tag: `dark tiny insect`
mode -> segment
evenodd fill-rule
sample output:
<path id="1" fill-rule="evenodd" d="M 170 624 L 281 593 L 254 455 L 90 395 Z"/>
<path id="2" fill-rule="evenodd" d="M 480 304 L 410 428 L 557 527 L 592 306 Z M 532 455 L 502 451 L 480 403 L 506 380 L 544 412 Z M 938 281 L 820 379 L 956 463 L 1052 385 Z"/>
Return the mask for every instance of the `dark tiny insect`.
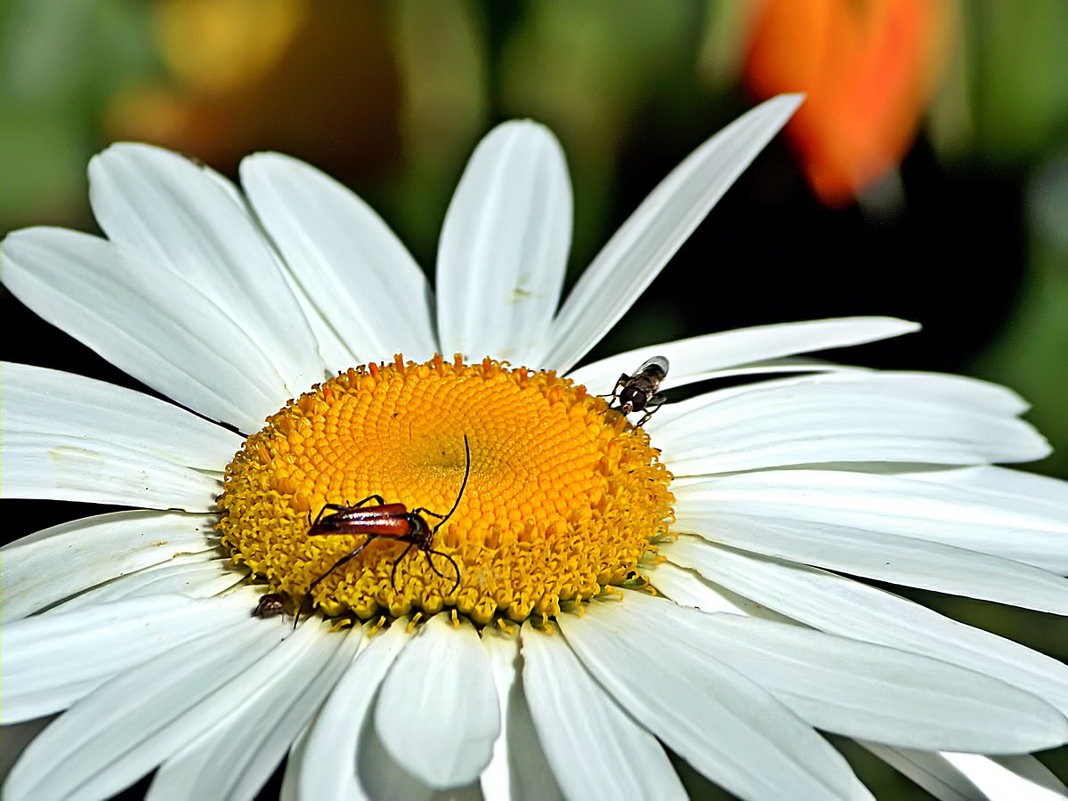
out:
<path id="1" fill-rule="evenodd" d="M 464 434 L 465 460 L 465 473 L 455 502 L 447 514 L 441 515 L 422 507 L 409 511 L 403 503 L 386 503 L 381 495 L 372 495 L 351 506 L 325 504 L 311 525 L 308 536 L 343 535 L 366 535 L 366 540 L 356 548 L 336 561 L 332 567 L 311 583 L 307 591 L 309 595 L 322 580 L 363 551 L 373 541 L 380 538 L 407 543 L 407 547 L 392 564 L 391 583 L 396 590 L 395 578 L 398 566 L 413 548 L 423 552 L 432 571 L 440 577 L 446 578 L 434 564 L 432 556 L 436 555 L 444 558 L 451 564 L 455 577 L 450 593 L 459 585 L 460 571 L 454 559 L 448 555 L 431 547 L 434 536 L 453 514 L 460 503 L 470 474 L 471 458 L 468 438 Z M 437 518 L 438 522 L 431 528 L 424 515 Z M 373 500 L 375 505 L 366 505 Z"/>
<path id="2" fill-rule="evenodd" d="M 285 611 L 285 598 L 283 594 L 279 593 L 268 593 L 261 596 L 258 603 L 251 613 L 252 617 L 267 618 L 283 614 Z"/>
<path id="3" fill-rule="evenodd" d="M 623 373 L 617 381 L 612 393 L 600 397 L 610 397 L 618 402 L 618 406 L 611 407 L 625 414 L 644 411 L 644 415 L 635 426 L 641 427 L 665 401 L 666 397 L 657 391 L 667 373 L 669 365 L 668 358 L 661 356 L 654 356 L 643 363 L 633 375 Z"/>

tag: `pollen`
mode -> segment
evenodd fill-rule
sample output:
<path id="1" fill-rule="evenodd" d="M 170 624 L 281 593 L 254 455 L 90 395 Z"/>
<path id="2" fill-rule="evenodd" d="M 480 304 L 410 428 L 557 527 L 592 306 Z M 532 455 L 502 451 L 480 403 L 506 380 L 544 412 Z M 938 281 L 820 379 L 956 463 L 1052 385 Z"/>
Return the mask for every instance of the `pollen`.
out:
<path id="1" fill-rule="evenodd" d="M 361 619 L 455 610 L 481 626 L 497 620 L 521 621 L 533 616 L 546 618 L 634 578 L 638 562 L 667 530 L 672 514 L 671 478 L 645 433 L 582 386 L 551 371 L 534 371 L 487 359 L 472 365 L 438 356 L 425 363 L 405 362 L 399 355 L 393 362 L 355 367 L 318 385 L 268 418 L 263 429 L 248 438 L 226 470 L 218 529 L 235 562 L 246 566 L 275 590 L 316 606 L 327 615 L 353 615 Z M 352 525 L 331 528 L 315 523 L 359 504 L 368 514 Z M 424 548 L 410 538 L 412 514 L 419 515 L 433 534 Z M 337 564 L 363 544 L 359 554 Z"/>

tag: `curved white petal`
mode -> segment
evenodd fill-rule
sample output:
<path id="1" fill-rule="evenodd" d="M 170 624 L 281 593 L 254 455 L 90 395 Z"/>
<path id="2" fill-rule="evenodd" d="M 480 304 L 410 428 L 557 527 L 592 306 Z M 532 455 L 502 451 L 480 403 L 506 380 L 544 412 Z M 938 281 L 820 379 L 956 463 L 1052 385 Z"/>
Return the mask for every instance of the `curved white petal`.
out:
<path id="1" fill-rule="evenodd" d="M 688 537 L 680 537 L 677 543 L 661 543 L 659 552 L 673 562 L 695 568 L 706 578 L 767 608 L 823 631 L 922 654 L 990 675 L 1031 692 L 1068 713 L 1068 666 L 1014 642 L 952 620 L 911 601 L 836 574 L 741 552 Z M 655 585 L 659 586 L 659 573 L 651 574 Z"/>
<path id="2" fill-rule="evenodd" d="M 1013 416 L 1024 408 L 1016 395 L 998 386 L 959 377 L 910 373 L 826 373 L 770 381 L 714 392 L 662 408 L 649 424 L 674 476 L 722 473 L 782 466 L 856 461 L 961 464 L 1032 460 L 1048 454 L 1048 443 L 1029 425 Z"/>
<path id="3" fill-rule="evenodd" d="M 146 145 L 124 143 L 114 145 L 92 159 L 89 169 L 91 205 L 98 222 L 111 241 L 133 252 L 141 263 L 189 277 L 224 314 L 258 343 L 289 391 L 288 396 L 298 395 L 324 376 L 324 367 L 311 332 L 297 301 L 286 282 L 280 262 L 235 189 L 221 175 L 166 150 Z"/>
<path id="4" fill-rule="evenodd" d="M 943 753 L 944 759 L 959 771 L 991 801 L 1017 801 L 1022 798 L 1031 801 L 1062 801 L 1068 797 L 1068 788 L 1038 761 L 1031 757 L 986 757 L 979 754 L 965 753 Z"/>
<path id="5" fill-rule="evenodd" d="M 222 470 L 240 444 L 240 437 L 173 405 L 121 387 L 64 372 L 4 362 L 0 366 L 0 377 L 3 381 L 4 449 L 2 489 L 5 498 L 45 498 L 205 511 L 212 507 L 221 487 Z"/>
<path id="6" fill-rule="evenodd" d="M 182 554 L 202 552 L 214 546 L 213 519 L 206 516 L 137 510 L 112 513 L 72 521 L 43 530 L 3 547 L 0 568 L 3 585 L 3 621 L 8 624 L 81 591 L 123 575 L 166 562 Z"/>
<path id="7" fill-rule="evenodd" d="M 331 631 L 332 622 L 304 625 L 291 639 L 293 652 L 283 664 L 269 664 L 267 659 L 252 667 L 241 680 L 249 690 L 237 709 L 164 763 L 154 777 L 145 801 L 252 801 L 282 758 L 296 736 L 335 686 L 340 676 L 351 663 L 362 637 L 362 630 L 355 628 L 343 633 Z"/>
<path id="8" fill-rule="evenodd" d="M 128 250 L 96 237 L 63 229 L 35 228 L 13 233 L 3 241 L 3 281 L 13 294 L 40 316 L 84 343 L 122 370 L 170 398 L 210 418 L 229 423 L 246 432 L 255 431 L 291 394 L 265 354 L 268 342 L 260 341 L 232 320 L 190 278 L 165 270 L 147 269 L 142 259 Z"/>
<path id="9" fill-rule="evenodd" d="M 105 798 L 125 788 L 240 707 L 242 699 L 254 690 L 243 681 L 254 664 L 259 671 L 285 662 L 286 652 L 276 646 L 292 632 L 276 620 L 251 620 L 246 612 L 239 622 L 217 622 L 215 631 L 162 653 L 122 673 L 74 705 L 29 746 L 3 786 L 5 801 L 36 801 L 43 798 L 82 801 Z M 250 610 L 254 605 L 255 592 L 240 592 L 227 599 Z"/>
<path id="10" fill-rule="evenodd" d="M 681 605 L 693 607 L 709 613 L 723 613 L 759 617 L 791 623 L 790 619 L 748 598 L 705 580 L 691 571 L 680 567 L 670 562 L 664 561 L 647 566 L 642 564 L 641 572 L 648 578 L 659 593 Z M 662 543 L 657 546 L 659 552 L 672 543 Z M 684 559 L 678 564 L 686 564 Z"/>
<path id="11" fill-rule="evenodd" d="M 759 517 L 770 510 L 776 517 L 833 524 L 938 542 L 1030 564 L 1053 572 L 1068 573 L 1068 506 L 1061 509 L 1005 494 L 927 480 L 931 473 L 897 476 L 829 470 L 778 470 L 681 481 L 673 485 L 677 498 L 683 485 L 699 488 L 702 496 L 715 494 L 716 508 L 725 513 Z"/>
<path id="12" fill-rule="evenodd" d="M 439 246 L 436 284 L 438 296 L 437 320 L 442 354 L 462 353 L 469 361 L 488 356 L 535 366 L 549 345 L 549 327 L 559 299 L 571 237 L 572 199 L 565 159 L 557 140 L 547 128 L 529 121 L 511 121 L 498 126 L 482 140 L 469 161 L 446 214 Z"/>
<path id="13" fill-rule="evenodd" d="M 519 638 L 488 626 L 481 632 L 481 641 L 492 671 L 501 705 L 501 732 L 494 745 L 493 758 L 480 777 L 479 782 L 483 797 L 491 801 L 522 801 L 526 800 L 555 801 L 564 797 L 550 767 L 532 718 L 532 710 L 520 678 Z"/>
<path id="14" fill-rule="evenodd" d="M 974 754 L 941 753 L 892 748 L 876 744 L 860 742 L 863 747 L 914 781 L 937 798 L 946 801 L 1056 801 L 1068 798 L 1068 788 L 1047 768 L 1032 756 L 998 756 L 990 757 Z"/>
<path id="15" fill-rule="evenodd" d="M 396 657 L 410 640 L 407 630 L 407 620 L 394 621 L 389 629 L 364 640 L 365 645 L 339 681 L 311 724 L 298 754 L 290 758 L 298 762 L 293 769 L 296 793 L 299 798 L 317 801 L 358 801 L 369 798 L 356 776 L 356 758 L 359 736 L 382 680 L 391 668 Z"/>
<path id="16" fill-rule="evenodd" d="M 33 617 L 4 624 L 4 678 L 2 714 L 4 723 L 16 722 L 60 711 L 83 698 L 114 677 L 175 647 L 209 635 L 219 628 L 241 621 L 252 607 L 245 609 L 231 599 L 203 600 L 177 595 L 163 595 L 111 602 L 70 612 Z"/>
<path id="17" fill-rule="evenodd" d="M 245 579 L 246 573 L 233 569 L 229 558 L 219 556 L 217 552 L 212 551 L 205 554 L 181 556 L 166 564 L 153 566 L 124 576 L 75 596 L 44 613 L 47 614 L 66 613 L 89 606 L 125 599 L 166 594 L 178 594 L 192 598 L 212 598 Z"/>
<path id="18" fill-rule="evenodd" d="M 799 95 L 784 95 L 768 101 L 749 111 L 696 149 L 658 185 L 604 247 L 576 284 L 552 325 L 552 346 L 542 361 L 543 366 L 566 372 L 618 321 L 746 167 L 789 118 L 802 100 Z"/>
<path id="19" fill-rule="evenodd" d="M 708 540 L 773 557 L 879 580 L 1068 616 L 1068 580 L 1055 574 L 1022 563 L 938 543 L 823 523 L 813 523 L 769 516 L 753 517 L 721 513 L 717 509 L 690 501 L 677 507 L 677 530 L 696 533 Z"/>
<path id="20" fill-rule="evenodd" d="M 979 673 L 908 652 L 827 634 L 801 626 L 726 614 L 708 614 L 639 593 L 630 593 L 623 602 L 628 618 L 641 619 L 646 627 L 668 626 L 679 639 L 707 659 L 721 661 L 767 690 L 803 719 L 820 729 L 899 746 L 934 750 L 948 748 L 978 752 L 1023 753 L 1068 742 L 1068 718 L 1036 696 Z"/>
<path id="21" fill-rule="evenodd" d="M 494 743 L 500 731 L 500 714 L 492 674 L 475 629 L 464 621 L 455 629 L 446 614 L 439 614 L 426 623 L 419 634 L 398 658 L 383 683 L 375 709 L 374 726 L 383 743 L 394 759 L 427 785 L 441 790 L 474 782 L 490 760 Z"/>
<path id="22" fill-rule="evenodd" d="M 706 659 L 680 639 L 667 616 L 652 624 L 630 611 L 629 596 L 622 602 L 591 602 L 583 619 L 563 614 L 557 620 L 572 649 L 609 694 L 663 742 L 695 768 L 731 792 L 748 799 L 811 798 L 867 799 L 871 797 L 839 754 L 813 730 L 762 688 L 716 659 Z"/>
<path id="23" fill-rule="evenodd" d="M 722 332 L 648 346 L 618 354 L 578 368 L 570 373 L 569 377 L 591 388 L 611 387 L 621 373 L 630 373 L 652 355 L 664 355 L 670 362 L 668 374 L 661 386 L 665 389 L 685 385 L 711 377 L 713 373 L 732 367 L 833 348 L 864 344 L 913 332 L 919 329 L 919 324 L 888 317 L 852 317 L 760 326 Z"/>
<path id="24" fill-rule="evenodd" d="M 358 363 L 391 358 L 396 352 L 415 360 L 426 360 L 438 350 L 431 320 L 432 295 L 427 278 L 398 238 L 369 206 L 346 187 L 310 165 L 279 153 L 258 153 L 242 160 L 240 178 L 254 210 L 283 256 L 298 286 L 305 292 L 346 350 L 326 354 L 331 370 L 341 370 Z"/>
<path id="25" fill-rule="evenodd" d="M 893 748 L 884 745 L 859 741 L 859 745 L 914 782 L 940 801 L 990 801 L 974 785 L 962 776 L 960 772 L 948 764 L 943 756 L 937 752 Z"/>
<path id="26" fill-rule="evenodd" d="M 597 798 L 686 799 L 687 794 L 667 756 L 655 737 L 620 709 L 587 672 L 563 638 L 536 631 L 528 623 L 522 630 L 524 666 L 523 683 L 535 724 L 557 779 L 569 799 Z"/>

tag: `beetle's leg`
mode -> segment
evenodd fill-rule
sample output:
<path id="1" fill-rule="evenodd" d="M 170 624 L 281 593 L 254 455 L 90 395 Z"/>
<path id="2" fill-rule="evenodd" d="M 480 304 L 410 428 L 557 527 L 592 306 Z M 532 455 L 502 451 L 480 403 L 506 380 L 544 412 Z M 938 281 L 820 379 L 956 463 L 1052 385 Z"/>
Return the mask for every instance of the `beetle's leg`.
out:
<path id="1" fill-rule="evenodd" d="M 424 550 L 428 563 L 435 574 L 442 578 L 447 577 L 435 567 L 431 558 L 431 554 L 436 554 L 445 558 L 452 566 L 456 575 L 453 585 L 447 595 L 451 595 L 459 585 L 460 579 L 460 571 L 458 565 L 452 557 L 441 551 L 429 549 Z"/>
<path id="2" fill-rule="evenodd" d="M 408 545 L 402 553 L 393 563 L 391 571 L 391 585 L 394 590 L 396 590 L 396 585 L 395 580 L 397 569 L 399 564 L 407 555 L 414 546 L 415 548 L 415 542 L 408 542 Z"/>
<path id="3" fill-rule="evenodd" d="M 364 550 L 369 543 L 378 538 L 379 535 L 369 534 L 364 542 L 358 547 L 339 559 L 323 574 L 314 580 L 309 586 L 305 594 L 310 596 L 315 587 L 335 570 L 345 564 Z"/>
<path id="4" fill-rule="evenodd" d="M 373 500 L 377 501 L 377 505 L 385 505 L 385 499 L 380 495 L 374 494 L 365 498 L 348 508 L 353 508 L 362 506 L 369 501 Z M 338 507 L 338 511 L 342 510 L 346 507 Z"/>
<path id="5" fill-rule="evenodd" d="M 420 507 L 413 510 L 413 513 L 425 513 L 438 519 L 444 519 L 445 515 L 441 515 L 423 507 Z"/>

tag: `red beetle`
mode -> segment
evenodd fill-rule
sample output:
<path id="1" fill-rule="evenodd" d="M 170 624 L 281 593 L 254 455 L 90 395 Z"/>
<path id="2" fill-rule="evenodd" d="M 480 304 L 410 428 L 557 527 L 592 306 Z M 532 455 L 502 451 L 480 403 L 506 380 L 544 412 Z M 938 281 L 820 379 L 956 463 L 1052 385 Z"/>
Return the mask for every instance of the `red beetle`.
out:
<path id="1" fill-rule="evenodd" d="M 457 509 L 469 479 L 471 459 L 467 435 L 463 436 L 465 451 L 465 473 L 456 501 L 445 516 L 421 507 L 409 511 L 404 503 L 386 503 L 382 495 L 372 495 L 351 506 L 325 504 L 310 527 L 309 536 L 343 535 L 366 535 L 366 540 L 356 548 L 336 561 L 333 566 L 309 585 L 307 592 L 309 596 L 316 586 L 334 571 L 358 555 L 373 541 L 380 538 L 407 543 L 407 547 L 393 563 L 390 582 L 396 589 L 395 578 L 398 565 L 414 547 L 423 552 L 432 571 L 440 577 L 446 578 L 434 565 L 431 555 L 438 555 L 449 561 L 455 573 L 455 579 L 450 594 L 460 583 L 460 570 L 454 559 L 448 555 L 431 547 L 434 536 Z M 423 515 L 427 515 L 440 519 L 432 528 Z M 366 505 L 373 500 L 375 505 Z"/>

